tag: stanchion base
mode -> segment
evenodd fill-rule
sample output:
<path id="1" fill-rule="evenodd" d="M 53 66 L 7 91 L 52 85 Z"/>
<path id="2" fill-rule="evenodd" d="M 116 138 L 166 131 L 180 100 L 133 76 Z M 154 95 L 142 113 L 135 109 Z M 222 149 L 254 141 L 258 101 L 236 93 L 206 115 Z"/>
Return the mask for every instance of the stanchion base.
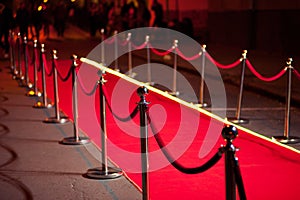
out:
<path id="1" fill-rule="evenodd" d="M 174 91 L 176 92 L 171 91 L 173 92 L 166 92 L 169 94 L 176 97 L 179 96 L 180 92 L 179 94 L 179 91 Z"/>
<path id="2" fill-rule="evenodd" d="M 238 124 L 248 124 L 249 122 L 249 120 L 247 119 L 245 119 L 239 118 L 240 119 L 236 118 L 227 118 L 227 120 L 233 123 Z"/>
<path id="3" fill-rule="evenodd" d="M 273 135 L 272 140 L 275 140 L 281 143 L 286 144 L 293 144 L 300 143 L 300 138 L 298 137 L 288 136 L 290 137 L 282 136 L 274 136 Z"/>
<path id="4" fill-rule="evenodd" d="M 27 92 L 26 95 L 26 96 L 33 97 L 41 97 L 42 95 L 42 93 L 41 92 L 37 92 L 37 93 L 33 90 L 31 90 Z"/>
<path id="5" fill-rule="evenodd" d="M 34 108 L 42 108 L 40 109 L 47 108 L 52 108 L 53 106 L 54 105 L 50 103 L 45 105 L 45 104 L 41 102 L 37 102 L 33 107 Z"/>
<path id="6" fill-rule="evenodd" d="M 80 138 L 72 137 L 69 137 L 65 138 L 59 142 L 60 144 L 69 145 L 82 145 L 90 143 L 90 138 L 86 137 L 78 137 Z"/>
<path id="7" fill-rule="evenodd" d="M 200 103 L 196 104 L 193 104 L 201 108 L 206 108 L 210 107 L 210 105 L 206 103 Z"/>
<path id="8" fill-rule="evenodd" d="M 117 168 L 108 167 L 108 169 L 107 171 L 103 170 L 102 166 L 97 168 L 93 168 L 88 170 L 84 175 L 84 177 L 94 179 L 113 179 L 121 177 L 123 175 L 123 171 L 121 169 Z"/>
<path id="9" fill-rule="evenodd" d="M 145 84 L 152 86 L 156 85 L 155 84 L 154 82 L 148 82 Z"/>
<path id="10" fill-rule="evenodd" d="M 46 119 L 42 121 L 45 123 L 57 123 L 61 124 L 69 122 L 69 118 L 67 117 L 60 117 L 59 119 L 55 117 L 49 117 L 51 118 L 46 118 Z"/>
<path id="11" fill-rule="evenodd" d="M 136 77 L 137 75 L 137 73 L 133 72 L 131 73 L 129 73 L 128 76 L 132 78 Z"/>
<path id="12" fill-rule="evenodd" d="M 27 85 L 28 88 L 31 89 L 33 88 L 33 84 L 30 82 L 28 82 Z"/>
<path id="13" fill-rule="evenodd" d="M 18 73 L 16 74 L 15 74 L 11 77 L 15 80 L 24 80 L 24 76 L 20 76 Z"/>
<path id="14" fill-rule="evenodd" d="M 19 87 L 24 87 L 28 88 L 28 87 L 24 79 L 24 78 L 25 77 L 21 78 L 16 79 L 20 81 L 19 83 Z"/>

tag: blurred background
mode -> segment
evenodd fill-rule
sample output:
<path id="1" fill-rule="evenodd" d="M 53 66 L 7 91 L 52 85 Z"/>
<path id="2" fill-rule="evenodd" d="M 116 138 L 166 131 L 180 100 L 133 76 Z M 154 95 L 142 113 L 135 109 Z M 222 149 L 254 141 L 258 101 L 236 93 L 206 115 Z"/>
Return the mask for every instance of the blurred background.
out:
<path id="1" fill-rule="evenodd" d="M 12 0 L 1 0 L 1 2 L 11 8 L 15 18 L 20 4 L 24 2 L 27 10 L 32 14 L 37 9 L 40 13 L 44 12 L 46 17 L 31 17 L 31 23 L 37 19 L 42 19 L 47 23 L 54 24 L 55 18 L 59 13 L 56 8 L 65 6 L 65 14 L 66 23 L 71 23 L 83 29 L 90 31 L 91 36 L 94 36 L 100 28 L 104 28 L 107 34 L 111 34 L 115 30 L 120 31 L 141 26 L 158 26 L 171 28 L 184 33 L 194 38 L 201 43 L 208 43 L 228 45 L 243 49 L 254 50 L 260 50 L 270 52 L 275 51 L 290 56 L 295 56 L 299 54 L 298 48 L 300 43 L 299 37 L 300 33 L 300 0 L 292 0 L 288 1 L 276 0 L 166 0 Z M 143 8 L 146 7 L 147 13 Z M 161 7 L 157 6 L 158 3 Z"/>

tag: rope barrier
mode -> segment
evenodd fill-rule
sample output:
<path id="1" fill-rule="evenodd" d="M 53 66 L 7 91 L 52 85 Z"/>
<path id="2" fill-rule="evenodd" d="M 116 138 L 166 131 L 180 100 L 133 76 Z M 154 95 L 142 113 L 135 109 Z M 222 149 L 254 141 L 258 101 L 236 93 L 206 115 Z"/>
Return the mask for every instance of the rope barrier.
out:
<path id="1" fill-rule="evenodd" d="M 40 72 L 41 70 L 41 63 L 39 58 L 38 53 L 35 49 L 34 51 L 34 56 L 37 67 L 37 71 Z"/>
<path id="2" fill-rule="evenodd" d="M 38 71 L 37 69 L 38 63 L 37 63 L 39 59 L 38 60 L 37 49 L 37 40 L 34 40 L 33 47 L 33 59 L 32 57 L 33 64 L 32 62 L 33 70 L 33 77 L 34 81 L 33 84 L 33 88 L 32 88 L 28 91 L 26 95 L 29 96 L 39 96 L 43 95 L 38 91 L 37 81 L 38 83 Z"/>
<path id="3" fill-rule="evenodd" d="M 116 31 L 114 31 L 114 36 L 113 36 L 115 40 L 114 47 L 114 57 L 115 55 L 114 60 L 115 70 L 119 71 L 118 56 L 119 58 L 118 53 L 118 38 L 117 36 L 118 32 Z"/>
<path id="4" fill-rule="evenodd" d="M 65 77 L 61 75 L 61 73 L 57 70 L 58 73 L 58 77 L 64 82 L 66 82 L 70 77 L 72 73 L 72 67 L 71 66 L 69 70 L 68 71 L 68 72 Z M 54 62 L 56 67 L 58 66 L 57 61 L 57 60 L 52 61 Z"/>
<path id="5" fill-rule="evenodd" d="M 221 147 L 218 152 L 216 152 L 214 156 L 211 158 L 205 163 L 203 165 L 191 168 L 184 167 L 184 166 L 179 163 L 174 159 L 166 148 L 165 145 L 160 136 L 160 134 L 157 130 L 154 124 L 153 124 L 149 115 L 149 113 L 147 113 L 148 118 L 151 130 L 152 130 L 154 137 L 158 144 L 161 150 L 165 156 L 172 166 L 178 170 L 183 173 L 190 174 L 194 174 L 201 173 L 209 169 L 213 166 L 222 158 L 223 150 Z"/>
<path id="6" fill-rule="evenodd" d="M 110 104 L 108 103 L 111 102 L 109 98 L 108 100 L 108 97 L 107 92 L 105 87 L 103 87 L 103 93 L 105 94 L 103 94 L 107 103 L 108 108 L 114 117 L 116 117 L 119 121 L 123 122 L 127 122 L 134 118 L 135 118 L 138 113 L 138 104 L 134 109 L 131 113 L 130 113 L 128 117 L 120 117 L 114 113 Z"/>
<path id="7" fill-rule="evenodd" d="M 13 33 L 10 29 L 9 32 L 9 51 L 10 63 L 11 73 L 14 74 L 15 68 L 15 62 L 14 47 L 14 31 Z"/>
<path id="8" fill-rule="evenodd" d="M 237 107 L 235 117 L 231 118 L 233 117 L 228 118 L 228 120 L 234 123 L 239 124 L 245 124 L 249 122 L 249 121 L 250 120 L 241 118 L 241 113 L 243 97 L 244 85 L 245 72 L 247 56 L 247 50 L 244 50 L 242 54 L 242 58 L 240 59 L 242 63 L 241 66 L 240 84 L 239 94 L 237 102 Z"/>
<path id="9" fill-rule="evenodd" d="M 265 77 L 258 73 L 252 65 L 249 60 L 246 60 L 246 64 L 250 70 L 255 76 L 261 80 L 266 81 L 268 82 L 273 81 L 278 79 L 284 75 L 286 71 L 286 68 L 285 68 L 279 72 L 279 73 L 272 77 Z"/>
<path id="10" fill-rule="evenodd" d="M 188 61 L 195 60 L 199 58 L 202 54 L 201 50 L 198 54 L 197 54 L 193 56 L 189 57 L 185 56 L 180 50 L 179 48 L 176 48 L 176 52 L 177 52 L 179 56 Z"/>
<path id="11" fill-rule="evenodd" d="M 41 44 L 40 55 L 39 60 L 40 58 L 40 66 L 39 66 L 41 71 L 42 81 L 42 91 L 43 89 L 42 101 L 37 101 L 39 102 L 35 103 L 33 107 L 36 108 L 50 108 L 54 105 L 52 103 L 48 103 L 47 90 L 47 84 L 45 74 L 45 63 L 43 57 L 43 56 L 45 53 L 45 48 L 44 44 Z"/>
<path id="12" fill-rule="evenodd" d="M 79 85 L 81 89 L 84 93 L 85 94 L 88 96 L 90 96 L 94 94 L 95 93 L 98 86 L 98 82 L 97 80 L 92 90 L 90 91 L 87 90 L 82 81 L 80 76 L 78 75 L 80 74 L 77 74 L 77 78 Z"/>
<path id="13" fill-rule="evenodd" d="M 129 40 L 125 40 L 122 42 L 120 42 L 121 47 L 122 46 L 126 46 L 129 42 Z"/>
<path id="14" fill-rule="evenodd" d="M 49 75 L 49 77 L 52 76 L 53 72 L 53 69 L 51 68 L 49 73 L 49 70 L 47 63 L 46 56 L 45 54 L 44 54 L 42 54 L 42 57 L 44 65 L 45 71 L 48 77 Z"/>
<path id="15" fill-rule="evenodd" d="M 224 65 L 220 63 L 215 60 L 207 53 L 206 54 L 207 58 L 218 67 L 222 69 L 228 69 L 236 67 L 237 65 L 241 63 L 242 59 L 240 59 L 230 64 L 226 65 Z"/>
<path id="16" fill-rule="evenodd" d="M 115 38 L 113 37 L 109 38 L 111 39 L 107 39 L 103 41 L 107 44 L 113 44 L 115 42 Z"/>
<path id="17" fill-rule="evenodd" d="M 154 53 L 159 56 L 165 56 L 169 54 L 173 51 L 173 47 L 172 47 L 169 49 L 163 52 L 161 52 L 154 48 L 151 44 L 152 43 L 149 43 L 149 47 L 153 53 Z"/>
<path id="18" fill-rule="evenodd" d="M 30 65 L 33 65 L 34 63 L 34 59 L 35 58 L 31 57 L 30 53 L 27 54 L 27 55 L 29 62 Z M 29 47 L 28 48 L 27 44 L 25 48 L 27 49 L 25 51 L 29 52 Z"/>
<path id="19" fill-rule="evenodd" d="M 132 46 L 136 49 L 139 50 L 145 48 L 147 44 L 147 42 L 145 42 L 142 44 L 138 46 L 136 45 L 132 42 L 131 41 Z"/>
<path id="20" fill-rule="evenodd" d="M 29 86 L 30 83 L 29 82 L 29 70 L 28 61 L 29 55 L 27 38 L 26 35 L 23 39 L 23 47 L 24 63 L 25 67 L 24 86 L 29 87 L 27 88 L 31 88 Z"/>
<path id="21" fill-rule="evenodd" d="M 300 81 L 300 75 L 299 71 L 294 68 L 293 72 L 294 72 L 296 76 Z"/>
<path id="22" fill-rule="evenodd" d="M 235 181 L 238 189 L 238 193 L 241 200 L 245 200 L 247 199 L 244 186 L 243 182 L 240 167 L 239 169 L 238 159 L 236 159 L 232 154 L 231 159 L 233 162 L 234 160 L 233 168 Z"/>
<path id="23" fill-rule="evenodd" d="M 69 118 L 65 116 L 61 116 L 60 111 L 59 102 L 60 104 L 59 95 L 59 91 L 57 77 L 57 69 L 56 62 L 53 62 L 58 59 L 57 55 L 57 51 L 56 50 L 52 50 L 52 62 L 53 78 L 54 92 L 55 110 L 55 116 L 53 117 L 46 118 L 46 119 L 42 121 L 45 123 L 58 123 L 62 124 L 68 122 L 69 122 Z"/>
<path id="24" fill-rule="evenodd" d="M 73 106 L 72 104 L 73 118 L 73 124 L 74 136 L 72 137 L 67 137 L 60 141 L 61 144 L 72 145 L 80 145 L 90 143 L 90 138 L 86 137 L 83 137 L 79 136 L 79 132 L 78 111 L 78 94 L 76 78 L 76 72 L 78 68 L 77 57 L 78 56 L 73 54 L 71 58 L 72 60 L 71 71 L 72 69 L 72 98 Z"/>
<path id="25" fill-rule="evenodd" d="M 22 52 L 21 45 L 21 38 L 20 31 L 17 36 L 16 42 L 17 50 L 16 48 L 17 54 L 17 59 L 18 67 L 16 79 L 18 79 L 22 81 L 24 79 L 21 63 L 21 56 Z"/>

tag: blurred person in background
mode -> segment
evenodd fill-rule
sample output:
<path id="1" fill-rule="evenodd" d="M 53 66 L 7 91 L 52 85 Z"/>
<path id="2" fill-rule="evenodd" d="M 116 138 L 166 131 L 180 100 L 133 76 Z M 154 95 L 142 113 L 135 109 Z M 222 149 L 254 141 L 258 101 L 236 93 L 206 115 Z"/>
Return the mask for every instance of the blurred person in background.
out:
<path id="1" fill-rule="evenodd" d="M 95 2 L 90 2 L 89 8 L 88 8 L 90 28 L 90 35 L 91 37 L 95 37 L 96 33 L 99 28 L 100 18 L 99 8 L 97 3 Z"/>
<path id="2" fill-rule="evenodd" d="M 54 15 L 54 27 L 57 33 L 57 36 L 62 38 L 63 36 L 64 38 L 65 27 L 66 29 L 66 24 L 68 16 L 68 10 L 66 4 L 65 5 L 64 1 L 59 1 L 59 2 L 56 6 L 53 11 Z"/>
<path id="3" fill-rule="evenodd" d="M 42 3 L 41 8 L 42 8 L 41 13 L 41 19 L 43 27 L 43 33 L 47 40 L 48 37 L 49 39 L 50 33 L 50 25 L 51 25 L 53 20 L 51 19 L 53 18 L 51 14 L 50 6 L 45 3 Z"/>
<path id="4" fill-rule="evenodd" d="M 149 25 L 150 20 L 151 16 L 151 14 L 147 6 L 145 1 L 143 0 L 138 0 L 137 17 L 136 15 L 137 19 L 137 27 L 148 27 Z"/>
<path id="5" fill-rule="evenodd" d="M 8 58 L 9 57 L 8 52 L 9 54 L 9 39 L 8 41 L 9 35 L 9 30 L 12 29 L 13 25 L 13 14 L 11 9 L 5 5 L 1 3 L 0 4 L 0 43 L 1 47 L 4 51 L 4 58 Z"/>
<path id="6" fill-rule="evenodd" d="M 154 0 L 152 5 L 151 10 L 153 10 L 154 14 L 155 14 L 154 19 L 153 26 L 156 27 L 162 27 L 164 26 L 163 19 L 163 9 L 162 4 L 157 1 L 159 0 Z"/>
<path id="7" fill-rule="evenodd" d="M 136 21 L 137 15 L 137 6 L 138 4 L 132 1 L 128 1 L 122 6 L 121 10 L 122 22 L 122 30 L 127 30 L 131 29 L 136 28 L 137 19 Z"/>
<path id="8" fill-rule="evenodd" d="M 19 28 L 19 33 L 20 31 L 21 37 L 22 37 L 26 36 L 28 39 L 28 29 L 30 21 L 30 14 L 27 8 L 26 7 L 25 2 L 21 2 L 18 9 L 17 8 L 16 17 L 16 24 Z"/>
<path id="9" fill-rule="evenodd" d="M 31 22 L 34 28 L 35 36 L 38 42 L 39 40 L 40 42 L 40 32 L 42 28 L 43 24 L 42 23 L 42 8 L 39 4 L 35 3 L 33 6 L 33 7 L 31 15 Z"/>

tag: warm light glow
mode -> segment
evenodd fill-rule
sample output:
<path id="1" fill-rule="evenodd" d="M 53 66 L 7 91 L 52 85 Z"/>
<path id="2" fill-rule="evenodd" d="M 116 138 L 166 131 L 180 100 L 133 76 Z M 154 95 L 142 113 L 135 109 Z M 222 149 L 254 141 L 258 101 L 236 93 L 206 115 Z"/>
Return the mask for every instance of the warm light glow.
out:
<path id="1" fill-rule="evenodd" d="M 47 3 L 49 1 L 47 0 L 43 0 L 43 3 Z"/>
<path id="2" fill-rule="evenodd" d="M 71 0 L 71 2 L 75 2 L 77 0 Z"/>
<path id="3" fill-rule="evenodd" d="M 33 96 L 35 94 L 34 91 L 32 91 L 32 90 L 28 92 L 28 95 Z"/>
<path id="4" fill-rule="evenodd" d="M 42 10 L 42 6 L 41 5 L 38 7 L 38 11 L 41 11 Z"/>

